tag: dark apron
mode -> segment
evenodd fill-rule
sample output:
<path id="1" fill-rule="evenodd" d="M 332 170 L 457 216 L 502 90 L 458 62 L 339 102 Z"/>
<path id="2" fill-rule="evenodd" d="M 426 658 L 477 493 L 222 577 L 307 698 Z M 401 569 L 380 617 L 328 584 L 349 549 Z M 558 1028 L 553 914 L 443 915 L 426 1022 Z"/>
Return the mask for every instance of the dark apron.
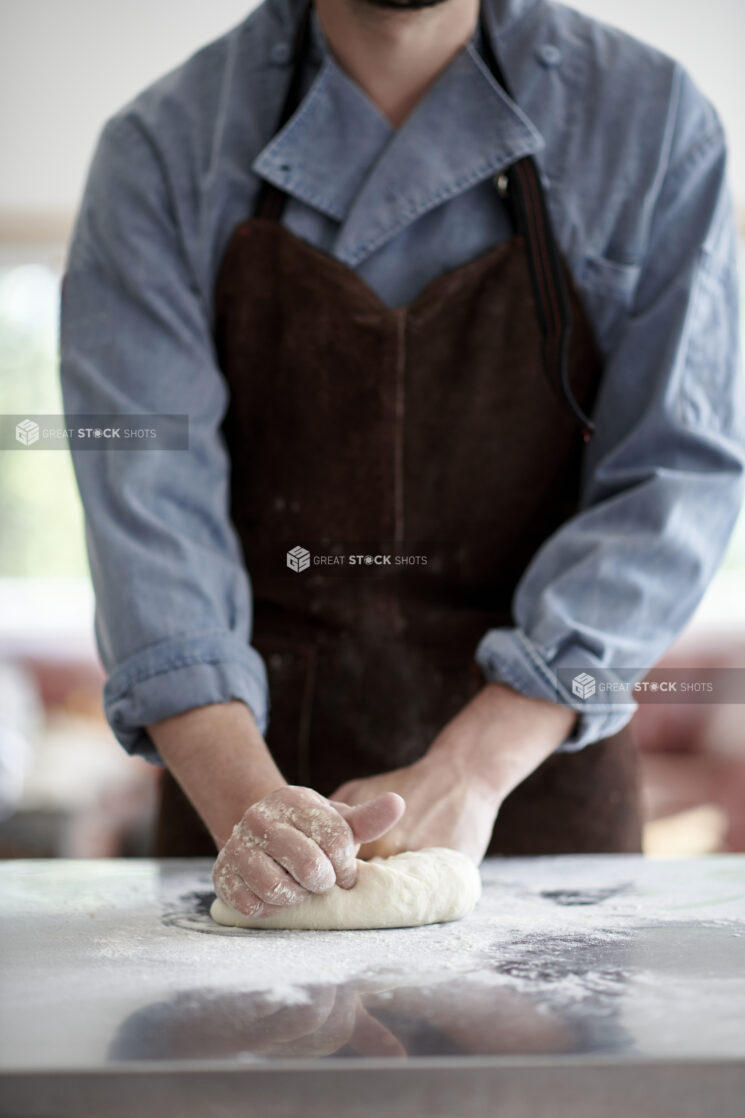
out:
<path id="1" fill-rule="evenodd" d="M 485 684 L 473 657 L 477 643 L 487 629 L 514 625 L 510 607 L 517 583 L 540 545 L 577 511 L 583 446 L 578 416 L 586 429 L 602 366 L 586 314 L 554 241 L 535 164 L 525 157 L 497 179 L 516 225 L 513 238 L 429 283 L 410 305 L 389 309 L 352 269 L 294 236 L 280 222 L 284 196 L 266 182 L 253 216 L 236 227 L 221 265 L 215 292 L 214 336 L 219 362 L 229 387 L 230 403 L 223 430 L 232 461 L 231 512 L 251 578 L 254 604 L 253 644 L 266 661 L 271 707 L 267 744 L 286 780 L 329 795 L 342 782 L 395 769 L 420 758 L 442 728 Z M 555 754 L 509 795 L 499 812 L 488 853 L 539 854 L 640 851 L 641 835 L 635 752 L 628 728 L 575 754 Z M 159 856 L 215 853 L 208 833 L 170 775 L 164 772 L 156 848 Z M 392 555 L 390 566 L 288 569 L 285 553 L 298 545 L 318 554 Z M 280 127 L 296 109 L 307 31 L 306 12 Z M 503 82 L 495 57 L 487 50 L 487 63 Z M 402 554 L 415 561 L 395 566 Z"/>

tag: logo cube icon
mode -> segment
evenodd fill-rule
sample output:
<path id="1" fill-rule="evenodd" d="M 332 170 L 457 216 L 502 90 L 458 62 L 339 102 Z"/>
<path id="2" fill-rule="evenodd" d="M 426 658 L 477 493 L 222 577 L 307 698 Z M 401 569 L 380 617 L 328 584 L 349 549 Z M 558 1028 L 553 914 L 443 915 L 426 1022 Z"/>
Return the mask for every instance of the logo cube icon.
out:
<path id="1" fill-rule="evenodd" d="M 31 419 L 26 419 L 16 425 L 15 437 L 17 441 L 27 447 L 32 445 L 39 440 L 39 425 Z"/>
<path id="2" fill-rule="evenodd" d="M 310 564 L 310 554 L 308 550 L 299 545 L 287 552 L 287 566 L 294 571 L 299 573 L 308 568 Z"/>
<path id="3" fill-rule="evenodd" d="M 590 698 L 596 691 L 596 682 L 593 676 L 583 671 L 572 679 L 571 688 L 573 694 L 583 700 Z"/>

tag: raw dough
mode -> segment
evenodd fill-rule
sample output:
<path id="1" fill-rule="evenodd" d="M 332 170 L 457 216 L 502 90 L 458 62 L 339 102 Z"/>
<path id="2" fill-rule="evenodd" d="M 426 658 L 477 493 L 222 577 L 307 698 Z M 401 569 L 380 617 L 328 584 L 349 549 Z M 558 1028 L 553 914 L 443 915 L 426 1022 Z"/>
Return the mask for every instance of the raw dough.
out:
<path id="1" fill-rule="evenodd" d="M 479 899 L 481 884 L 478 867 L 462 853 L 446 848 L 428 848 L 418 851 L 401 853 L 387 858 L 376 857 L 358 863 L 358 881 L 350 891 L 336 886 L 326 893 L 312 896 L 300 903 L 263 919 L 245 917 L 217 898 L 211 908 L 211 916 L 219 924 L 249 928 L 342 930 L 406 927 L 458 920 L 470 914 Z"/>

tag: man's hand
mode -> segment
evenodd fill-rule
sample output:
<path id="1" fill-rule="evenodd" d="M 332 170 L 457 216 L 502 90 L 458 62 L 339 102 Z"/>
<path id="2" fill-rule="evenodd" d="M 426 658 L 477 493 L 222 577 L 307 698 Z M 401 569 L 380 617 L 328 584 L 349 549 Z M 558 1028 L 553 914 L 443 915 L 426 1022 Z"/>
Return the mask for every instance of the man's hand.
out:
<path id="1" fill-rule="evenodd" d="M 499 807 L 500 799 L 479 781 L 476 774 L 456 773 L 444 754 L 427 755 L 412 765 L 368 778 L 348 782 L 338 787 L 331 798 L 335 805 L 340 801 L 352 805 L 362 805 L 371 798 L 387 792 L 396 792 L 406 803 L 405 815 L 385 835 L 364 843 L 359 850 L 360 859 L 368 859 L 374 856 L 388 857 L 402 851 L 434 846 L 448 847 L 465 853 L 477 863 L 481 861 L 487 848 Z"/>
<path id="2" fill-rule="evenodd" d="M 396 792 L 406 800 L 406 813 L 394 828 L 361 848 L 359 857 L 388 856 L 401 851 L 439 845 L 462 851 L 479 863 L 486 852 L 500 805 L 510 791 L 541 764 L 569 734 L 577 714 L 567 708 L 542 700 L 530 699 L 499 683 L 489 683 L 447 724 L 421 759 L 409 766 L 369 778 L 348 782 L 337 788 L 330 799 L 358 805 L 384 792 Z"/>
<path id="3" fill-rule="evenodd" d="M 328 892 L 335 884 L 348 889 L 356 883 L 356 854 L 360 844 L 380 837 L 395 824 L 404 811 L 404 803 L 398 795 L 367 796 L 364 806 L 333 805 L 317 792 L 305 787 L 285 786 L 273 791 L 247 809 L 218 856 L 213 873 L 214 888 L 221 899 L 243 914 L 254 917 L 266 916 L 304 900 L 310 895 Z"/>
<path id="4" fill-rule="evenodd" d="M 546 701 L 529 699 L 499 684 L 490 683 L 444 728 L 421 759 L 409 767 L 340 786 L 330 801 L 309 789 L 289 788 L 273 761 L 248 709 L 238 702 L 198 708 L 148 727 L 166 763 L 208 826 L 221 853 L 215 867 L 215 887 L 222 900 L 248 915 L 265 915 L 338 884 L 353 886 L 356 850 L 365 858 L 433 845 L 462 850 L 478 862 L 483 857 L 501 801 L 561 743 L 570 731 L 575 715 L 571 710 Z"/>

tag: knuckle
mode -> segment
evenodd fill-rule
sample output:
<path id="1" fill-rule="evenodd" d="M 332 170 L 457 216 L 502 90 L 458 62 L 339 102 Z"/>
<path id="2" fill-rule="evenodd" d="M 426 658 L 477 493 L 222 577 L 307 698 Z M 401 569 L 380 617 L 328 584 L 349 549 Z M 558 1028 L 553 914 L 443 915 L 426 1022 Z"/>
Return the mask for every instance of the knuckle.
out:
<path id="1" fill-rule="evenodd" d="M 269 839 L 273 823 L 276 823 L 276 818 L 272 810 L 264 806 L 261 802 L 249 808 L 243 819 L 239 834 L 236 838 L 238 843 L 243 846 L 256 846 L 260 847 Z"/>
<path id="2" fill-rule="evenodd" d="M 274 905 L 281 906 L 297 904 L 308 896 L 307 890 L 303 889 L 299 886 L 283 881 L 276 882 L 267 889 L 264 897 L 265 901 Z"/>
<path id="3" fill-rule="evenodd" d="M 334 865 L 343 866 L 351 865 L 354 860 L 354 845 L 351 834 L 349 836 L 343 835 L 336 838 L 329 843 L 327 847 L 327 855 Z"/>
<path id="4" fill-rule="evenodd" d="M 240 909 L 244 915 L 251 917 L 261 916 L 264 912 L 264 902 L 258 898 L 251 898 L 241 902 Z"/>
<path id="5" fill-rule="evenodd" d="M 309 790 L 301 786 L 289 785 L 280 790 L 282 794 L 282 801 L 290 804 L 294 806 L 307 802 Z"/>
<path id="6" fill-rule="evenodd" d="M 252 829 L 259 823 L 263 823 L 268 819 L 272 817 L 274 813 L 274 805 L 267 804 L 265 800 L 261 800 L 252 805 L 248 808 L 243 817 L 241 824 L 241 830 Z"/>
<path id="7" fill-rule="evenodd" d="M 309 856 L 301 858 L 298 865 L 299 877 L 301 882 L 307 890 L 314 893 L 326 891 L 335 883 L 335 874 L 333 869 L 325 858 Z"/>
<path id="8" fill-rule="evenodd" d="M 263 902 L 251 892 L 237 874 L 225 874 L 215 884 L 216 893 L 224 903 L 244 914 L 249 916 L 258 915 L 258 909 L 263 908 Z"/>

